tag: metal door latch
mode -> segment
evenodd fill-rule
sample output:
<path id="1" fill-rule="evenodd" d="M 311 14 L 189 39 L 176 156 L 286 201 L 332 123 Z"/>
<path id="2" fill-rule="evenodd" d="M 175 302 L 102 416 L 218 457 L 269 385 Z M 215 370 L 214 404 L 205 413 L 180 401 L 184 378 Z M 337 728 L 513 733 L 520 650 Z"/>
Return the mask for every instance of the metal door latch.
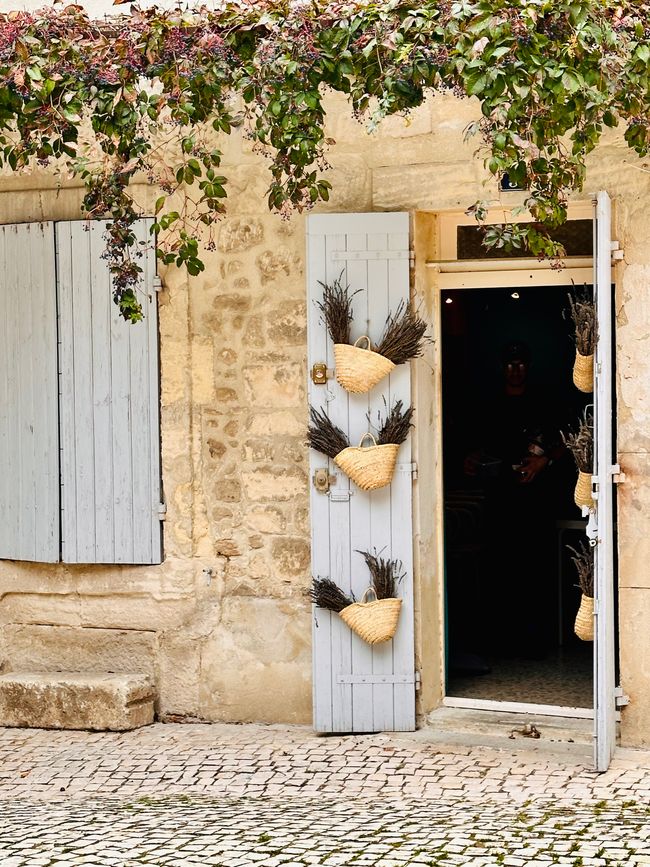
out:
<path id="1" fill-rule="evenodd" d="M 317 491 L 321 493 L 328 493 L 330 490 L 330 486 L 335 484 L 337 479 L 336 475 L 331 475 L 326 467 L 315 470 L 313 477 L 313 484 Z"/>
<path id="2" fill-rule="evenodd" d="M 314 384 L 319 385 L 325 385 L 328 379 L 333 378 L 333 371 L 327 368 L 326 362 L 317 362 L 312 366 L 311 373 L 311 378 Z"/>

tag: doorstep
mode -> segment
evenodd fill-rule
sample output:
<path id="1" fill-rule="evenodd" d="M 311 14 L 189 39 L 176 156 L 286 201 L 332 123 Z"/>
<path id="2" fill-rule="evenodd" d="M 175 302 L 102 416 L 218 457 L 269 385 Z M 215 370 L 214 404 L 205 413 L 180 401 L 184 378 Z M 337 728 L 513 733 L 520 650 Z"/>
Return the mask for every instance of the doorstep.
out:
<path id="1" fill-rule="evenodd" d="M 421 722 L 421 727 L 415 734 L 418 740 L 434 743 L 473 747 L 482 746 L 511 750 L 521 750 L 580 759 L 592 759 L 594 720 L 557 716 L 549 716 L 535 712 L 510 712 L 478 710 L 465 708 L 441 707 L 429 713 Z M 534 736 L 536 731 L 540 737 Z"/>

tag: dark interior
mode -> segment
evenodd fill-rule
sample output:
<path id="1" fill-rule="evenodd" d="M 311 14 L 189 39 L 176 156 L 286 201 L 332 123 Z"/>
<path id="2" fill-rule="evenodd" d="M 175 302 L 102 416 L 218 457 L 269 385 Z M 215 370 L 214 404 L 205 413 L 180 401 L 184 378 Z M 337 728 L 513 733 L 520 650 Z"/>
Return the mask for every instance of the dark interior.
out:
<path id="1" fill-rule="evenodd" d="M 572 384 L 573 347 L 567 287 L 454 290 L 443 293 L 442 316 L 446 603 L 447 611 L 447 696 L 584 707 L 592 706 L 593 644 L 580 641 L 572 630 L 581 595 L 568 549 L 584 539 L 584 519 L 572 500 L 576 474 L 573 458 L 562 445 L 561 432 L 574 427 L 592 398 L 582 394 Z M 521 483 L 529 457 L 539 451 L 550 460 L 531 481 Z M 514 403 L 505 378 L 513 368 L 525 371 L 523 392 Z M 526 435 L 512 436 L 512 426 Z"/>

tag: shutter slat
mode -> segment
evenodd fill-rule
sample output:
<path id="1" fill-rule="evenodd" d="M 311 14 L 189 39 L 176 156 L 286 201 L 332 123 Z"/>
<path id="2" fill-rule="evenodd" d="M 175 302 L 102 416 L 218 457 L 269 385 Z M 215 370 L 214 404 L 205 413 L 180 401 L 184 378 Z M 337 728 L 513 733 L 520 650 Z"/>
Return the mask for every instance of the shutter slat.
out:
<path id="1" fill-rule="evenodd" d="M 0 313 L 3 323 L 3 346 L 0 351 L 2 408 L 0 412 L 0 558 L 52 563 L 59 559 L 59 483 L 56 309 L 56 291 L 53 228 L 51 223 L 2 226 L 0 248 L 2 284 L 0 288 Z"/>
<path id="2" fill-rule="evenodd" d="M 106 222 L 57 224 L 57 246 L 60 260 L 62 368 L 61 385 L 64 505 L 63 517 L 64 557 L 65 562 L 124 563 L 159 563 L 162 557 L 161 531 L 158 513 L 161 492 L 158 417 L 157 309 L 155 295 L 152 304 L 155 252 L 149 249 L 139 257 L 140 247 L 132 248 L 144 272 L 139 290 L 146 318 L 135 325 L 124 321 L 112 300 L 110 273 L 104 255 Z M 151 220 L 142 220 L 135 226 L 139 240 L 146 241 Z M 66 510 L 68 487 L 75 492 L 74 509 Z"/>

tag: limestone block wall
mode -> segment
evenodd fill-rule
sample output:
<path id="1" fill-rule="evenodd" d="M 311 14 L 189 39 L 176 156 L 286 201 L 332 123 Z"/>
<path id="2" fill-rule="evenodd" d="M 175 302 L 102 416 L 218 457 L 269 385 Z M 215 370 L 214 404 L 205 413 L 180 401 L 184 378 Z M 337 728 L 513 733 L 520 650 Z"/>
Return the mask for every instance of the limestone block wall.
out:
<path id="1" fill-rule="evenodd" d="M 147 671 L 158 680 L 160 714 L 236 721 L 309 722 L 311 714 L 311 624 L 305 589 L 309 582 L 308 466 L 304 438 L 307 410 L 306 397 L 305 220 L 299 215 L 286 222 L 266 211 L 264 162 L 239 131 L 223 142 L 224 172 L 229 178 L 228 215 L 220 225 L 203 274 L 191 280 L 175 269 L 164 270 L 160 312 L 163 479 L 168 510 L 165 526 L 165 563 L 158 567 L 75 567 L 0 562 L 0 664 L 3 669 L 98 668 Z M 625 261 L 617 271 L 617 347 L 620 455 L 628 480 L 619 493 L 621 676 L 633 703 L 624 713 L 623 738 L 629 744 L 650 744 L 650 578 L 644 566 L 650 552 L 650 354 L 647 350 L 650 261 L 645 210 L 650 197 L 650 173 L 613 134 L 591 157 L 587 189 L 607 188 L 615 200 L 618 237 L 625 249 Z M 330 155 L 333 196 L 324 209 L 335 211 L 460 209 L 480 198 L 500 199 L 493 180 L 487 178 L 475 153 L 476 143 L 463 144 L 463 128 L 479 115 L 476 103 L 447 95 L 434 97 L 408 120 L 392 118 L 371 138 L 339 97 L 330 97 L 327 135 L 336 140 Z M 0 180 L 3 221 L 71 218 L 77 214 L 81 191 L 71 186 L 58 191 L 51 177 L 32 175 Z M 138 192 L 145 208 L 151 209 L 156 192 L 143 188 Z M 516 202 L 511 193 L 503 195 L 505 206 Z M 420 610 L 435 601 L 420 597 Z"/>

